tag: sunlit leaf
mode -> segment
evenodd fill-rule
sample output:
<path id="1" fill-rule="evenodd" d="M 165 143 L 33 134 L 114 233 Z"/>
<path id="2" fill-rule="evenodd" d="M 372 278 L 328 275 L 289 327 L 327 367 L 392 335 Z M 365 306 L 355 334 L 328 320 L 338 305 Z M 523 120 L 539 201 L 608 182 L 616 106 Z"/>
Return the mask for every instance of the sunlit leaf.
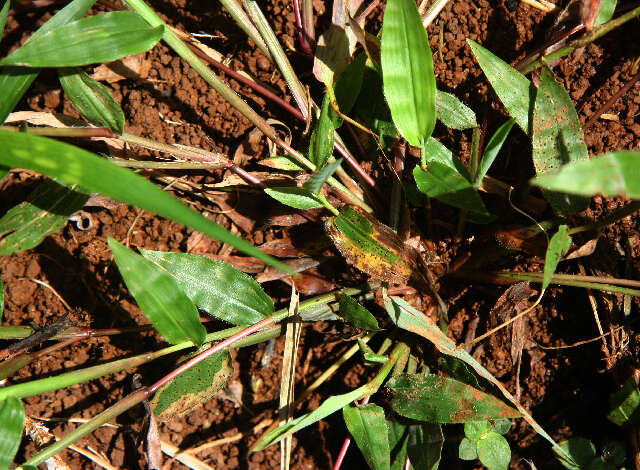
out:
<path id="1" fill-rule="evenodd" d="M 476 442 L 469 439 L 465 437 L 461 441 L 459 445 L 458 451 L 458 455 L 461 460 L 475 460 L 477 457 L 477 447 Z"/>
<path id="2" fill-rule="evenodd" d="M 434 138 L 430 138 L 425 144 L 423 148 L 424 159 L 426 160 L 427 166 L 432 162 L 437 162 L 447 166 L 464 177 L 470 180 L 470 175 L 466 166 L 445 146 Z"/>
<path id="3" fill-rule="evenodd" d="M 224 262 L 212 260 L 206 257 L 193 254 L 140 250 L 143 256 L 164 269 L 174 278 L 181 289 L 191 300 L 195 305 L 213 316 L 237 325 L 250 325 L 258 322 L 270 316 L 274 311 L 273 301 L 253 278 Z"/>
<path id="4" fill-rule="evenodd" d="M 477 443 L 477 451 L 479 460 L 490 470 L 507 470 L 511 459 L 511 452 L 507 440 L 501 435 L 495 432 L 490 432 L 487 436 L 481 439 Z"/>
<path id="5" fill-rule="evenodd" d="M 476 441 L 482 438 L 483 436 L 492 431 L 492 427 L 489 421 L 484 420 L 480 421 L 469 421 L 464 423 L 464 433 L 466 437 L 473 441 Z"/>
<path id="6" fill-rule="evenodd" d="M 225 385 L 233 373 L 233 368 L 228 351 L 220 351 L 198 363 L 178 376 L 168 384 L 160 388 L 154 396 L 151 405 L 155 415 L 162 421 L 170 421 L 178 417 L 183 417 L 198 407 L 216 396 Z"/>
<path id="7" fill-rule="evenodd" d="M 264 191 L 270 196 L 285 205 L 298 209 L 304 210 L 318 208 L 324 206 L 319 196 L 311 193 L 308 189 L 291 186 L 287 186 L 283 187 L 276 187 L 266 188 Z"/>
<path id="8" fill-rule="evenodd" d="M 557 266 L 561 259 L 567 252 L 571 246 L 572 241 L 570 236 L 568 233 L 568 225 L 560 225 L 557 231 L 551 239 L 545 255 L 545 261 L 543 277 L 542 290 L 546 289 L 550 283 Z"/>
<path id="9" fill-rule="evenodd" d="M 17 398 L 10 396 L 0 402 L 0 470 L 7 470 L 11 465 L 20 445 L 24 425 L 25 415 L 24 409 L 21 401 Z"/>
<path id="10" fill-rule="evenodd" d="M 261 160 L 260 159 L 259 164 L 272 168 L 285 171 L 306 171 L 306 168 L 301 165 L 297 161 L 293 156 L 289 154 L 283 155 L 270 158 Z"/>
<path id="11" fill-rule="evenodd" d="M 126 56 L 147 51 L 160 40 L 164 31 L 164 25 L 153 29 L 138 13 L 118 11 L 87 17 L 59 27 L 31 40 L 4 59 L 0 60 L 0 65 L 6 65 L 36 67 L 70 67 L 88 65 L 94 63 L 114 61 Z"/>
<path id="12" fill-rule="evenodd" d="M 526 134 L 531 135 L 530 124 L 530 117 L 533 112 L 533 106 L 535 94 L 535 89 L 531 82 L 523 75 L 508 64 L 472 40 L 467 38 L 468 44 L 491 85 L 511 116 Z"/>
<path id="13" fill-rule="evenodd" d="M 89 152 L 65 143 L 26 133 L 20 133 L 0 130 L 0 148 L 4 149 L 0 154 L 0 164 L 13 167 L 33 170 L 64 181 L 69 184 L 76 184 L 89 191 L 96 192 L 174 220 L 230 245 L 283 271 L 292 274 L 289 268 L 256 248 L 241 238 L 234 235 L 197 212 L 187 207 L 180 201 L 133 172 L 111 163 Z"/>
<path id="14" fill-rule="evenodd" d="M 320 169 L 324 166 L 331 155 L 333 151 L 334 143 L 334 125 L 331 119 L 330 112 L 330 101 L 328 95 L 325 94 L 320 115 L 311 136 L 309 148 L 309 159 Z"/>
<path id="15" fill-rule="evenodd" d="M 444 438 L 441 425 L 436 423 L 422 423 L 424 424 L 410 426 L 409 431 L 409 440 L 407 446 L 408 455 L 412 465 L 415 470 L 437 470 L 440 462 Z"/>
<path id="16" fill-rule="evenodd" d="M 108 238 L 108 242 L 119 270 L 126 284 L 138 305 L 154 327 L 168 342 L 175 344 L 186 341 L 191 341 L 196 344 L 201 344 L 204 340 L 206 331 L 200 322 L 198 311 L 191 301 L 178 286 L 174 278 L 161 268 L 150 261 L 132 251 L 112 238 Z"/>
<path id="17" fill-rule="evenodd" d="M 369 404 L 359 407 L 350 405 L 343 408 L 343 413 L 345 422 L 349 431 L 362 453 L 367 463 L 372 470 L 390 470 L 390 450 L 384 410 L 376 404 Z"/>
<path id="18" fill-rule="evenodd" d="M 0 220 L 0 256 L 30 249 L 40 244 L 45 238 L 61 229 L 66 223 L 69 216 L 81 208 L 88 199 L 88 195 L 72 190 L 50 180 L 39 185 L 28 197 L 26 201 L 10 209 Z"/>
<path id="19" fill-rule="evenodd" d="M 4 67 L 0 73 L 0 105 L 0 123 L 4 122 L 7 117 L 13 110 L 38 74 L 39 70 L 20 67 Z M 25 44 L 42 36 L 48 32 L 61 26 L 69 22 L 82 18 L 97 0 L 74 0 L 57 13 L 34 33 Z"/>
<path id="20" fill-rule="evenodd" d="M 552 73 L 546 66 L 541 70 L 539 87 L 535 102 L 532 129 L 533 160 L 536 174 L 540 175 L 558 168 L 567 163 L 582 160 L 589 161 L 589 156 L 584 140 L 584 134 L 579 119 L 569 95 L 562 85 L 556 81 Z M 567 215 L 585 209 L 589 203 L 588 199 L 555 192 L 544 191 L 544 195 L 555 211 L 562 215 Z"/>
<path id="21" fill-rule="evenodd" d="M 370 331 L 374 331 L 379 329 L 377 321 L 371 313 L 350 296 L 343 294 L 337 294 L 340 307 L 339 314 L 346 321 L 358 328 Z"/>
<path id="22" fill-rule="evenodd" d="M 594 26 L 599 26 L 609 21 L 613 16 L 615 9 L 617 5 L 617 0 L 600 0 L 599 5 L 598 17 L 596 19 Z"/>
<path id="23" fill-rule="evenodd" d="M 487 173 L 496 158 L 515 122 L 515 119 L 510 119 L 499 127 L 492 136 L 486 145 L 483 154 L 478 173 L 475 178 L 474 183 L 474 187 L 478 187 L 482 184 L 482 180 Z"/>
<path id="24" fill-rule="evenodd" d="M 6 22 L 8 15 L 10 4 L 10 0 L 2 0 L 3 4 L 2 8 L 0 8 L 0 39 L 2 39 Z"/>
<path id="25" fill-rule="evenodd" d="M 421 147 L 432 134 L 436 119 L 436 84 L 432 56 L 427 35 L 415 2 L 411 0 L 387 0 L 382 29 L 381 60 L 384 85 L 384 93 L 396 126 L 405 139 L 412 145 Z"/>
<path id="26" fill-rule="evenodd" d="M 496 398 L 459 381 L 434 375 L 414 374 L 395 376 L 386 385 L 395 392 L 392 401 L 392 409 L 403 416 L 418 420 L 441 423 L 458 423 L 491 419 L 520 416 L 519 412 Z"/>
<path id="27" fill-rule="evenodd" d="M 600 194 L 610 197 L 626 196 L 632 199 L 640 199 L 640 152 L 621 151 L 603 155 L 584 161 L 578 161 L 564 165 L 558 170 L 540 175 L 532 180 L 532 184 L 551 190 L 556 191 L 589 196 Z"/>
<path id="28" fill-rule="evenodd" d="M 311 177 L 303 186 L 307 190 L 314 195 L 318 195 L 324 184 L 328 178 L 332 176 L 341 164 L 343 160 L 342 158 L 326 165 L 319 170 L 314 173 Z"/>
<path id="29" fill-rule="evenodd" d="M 462 130 L 470 128 L 477 127 L 477 123 L 475 113 L 454 95 L 438 90 L 436 91 L 436 102 L 437 118 L 447 127 L 451 129 Z"/>
<path id="30" fill-rule="evenodd" d="M 109 128 L 113 132 L 119 134 L 123 134 L 125 121 L 124 115 L 120 107 L 111 94 L 108 88 L 95 80 L 83 71 L 76 69 L 59 69 L 59 75 L 60 81 L 66 95 L 73 103 L 77 110 L 81 113 L 83 117 L 96 126 Z"/>

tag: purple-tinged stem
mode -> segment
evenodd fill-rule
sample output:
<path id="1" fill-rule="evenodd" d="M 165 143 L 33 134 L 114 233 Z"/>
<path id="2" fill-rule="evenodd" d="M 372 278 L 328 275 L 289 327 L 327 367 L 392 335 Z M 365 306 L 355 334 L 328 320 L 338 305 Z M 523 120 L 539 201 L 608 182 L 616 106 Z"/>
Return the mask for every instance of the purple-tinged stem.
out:
<path id="1" fill-rule="evenodd" d="M 370 175 L 367 174 L 364 170 L 353 157 L 337 140 L 334 144 L 335 149 L 340 153 L 351 166 L 370 186 L 375 187 L 375 182 Z"/>
<path id="2" fill-rule="evenodd" d="M 293 0 L 293 4 L 296 22 L 296 24 L 298 31 L 298 36 L 301 48 L 304 53 L 309 56 L 312 56 L 313 54 L 310 44 L 307 40 L 306 33 L 303 23 L 300 7 L 300 0 Z"/>

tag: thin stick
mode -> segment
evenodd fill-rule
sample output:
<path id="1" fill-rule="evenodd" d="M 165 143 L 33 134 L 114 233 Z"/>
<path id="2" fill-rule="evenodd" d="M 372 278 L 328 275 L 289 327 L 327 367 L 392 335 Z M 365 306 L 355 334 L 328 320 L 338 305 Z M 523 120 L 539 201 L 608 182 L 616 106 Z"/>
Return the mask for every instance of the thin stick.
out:
<path id="1" fill-rule="evenodd" d="M 433 4 L 430 6 L 422 17 L 423 25 L 426 29 L 438 15 L 444 7 L 445 7 L 449 0 L 435 0 Z"/>
<path id="2" fill-rule="evenodd" d="M 603 113 L 604 113 L 615 103 L 633 87 L 640 79 L 640 70 L 617 92 L 605 103 L 595 112 L 592 115 L 588 120 L 583 127 L 585 130 L 591 127 Z"/>

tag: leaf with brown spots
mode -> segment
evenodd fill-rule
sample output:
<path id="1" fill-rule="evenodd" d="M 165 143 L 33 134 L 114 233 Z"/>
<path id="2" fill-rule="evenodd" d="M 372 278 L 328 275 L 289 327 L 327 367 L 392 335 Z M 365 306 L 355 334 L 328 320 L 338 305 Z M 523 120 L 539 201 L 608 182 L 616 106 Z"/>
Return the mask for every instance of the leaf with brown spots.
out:
<path id="1" fill-rule="evenodd" d="M 493 396 L 476 389 L 462 382 L 449 378 L 440 377 L 436 375 L 410 374 L 403 374 L 395 377 L 387 384 L 395 393 L 391 403 L 392 408 L 401 415 L 410 418 L 423 421 L 442 423 L 460 423 L 470 421 L 478 421 L 492 419 L 520 417 L 520 413 Z"/>

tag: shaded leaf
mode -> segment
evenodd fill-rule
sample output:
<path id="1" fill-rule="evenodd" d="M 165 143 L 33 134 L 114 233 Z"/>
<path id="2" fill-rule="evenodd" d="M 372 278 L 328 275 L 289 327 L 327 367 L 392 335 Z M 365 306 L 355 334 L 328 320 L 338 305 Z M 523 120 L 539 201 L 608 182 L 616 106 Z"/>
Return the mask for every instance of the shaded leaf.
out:
<path id="1" fill-rule="evenodd" d="M 511 459 L 511 454 L 509 445 L 505 438 L 499 434 L 491 431 L 486 437 L 477 442 L 477 451 L 479 460 L 490 470 L 507 470 Z"/>
<path id="2" fill-rule="evenodd" d="M 307 190 L 314 195 L 318 195 L 322 187 L 329 177 L 331 177 L 341 164 L 343 160 L 342 158 L 326 165 L 319 170 L 316 171 L 311 177 L 303 186 Z"/>
<path id="3" fill-rule="evenodd" d="M 640 391 L 633 378 L 629 378 L 620 390 L 611 395 L 611 409 L 607 416 L 610 421 L 620 426 L 624 426 L 628 423 L 632 424 L 636 424 L 640 423 Z"/>
<path id="4" fill-rule="evenodd" d="M 395 392 L 391 403 L 393 410 L 404 416 L 417 420 L 441 423 L 457 423 L 507 417 L 516 417 L 521 415 L 517 411 L 496 398 L 459 381 L 434 375 L 412 374 L 407 374 L 394 377 L 388 382 L 388 387 Z"/>
<path id="5" fill-rule="evenodd" d="M 3 0 L 3 5 L 1 9 L 0 7 L 0 40 L 2 39 L 6 22 L 8 15 L 10 3 L 10 0 Z"/>
<path id="6" fill-rule="evenodd" d="M 511 66 L 471 39 L 466 40 L 491 85 L 511 116 L 526 134 L 531 135 L 530 128 L 530 118 L 533 112 L 533 97 L 535 97 L 535 89 L 530 81 L 523 75 Z"/>
<path id="7" fill-rule="evenodd" d="M 462 130 L 470 128 L 477 127 L 477 123 L 475 113 L 454 95 L 438 90 L 436 92 L 436 102 L 437 118 L 447 127 L 451 129 Z"/>
<path id="8" fill-rule="evenodd" d="M 410 426 L 409 439 L 407 446 L 408 455 L 412 465 L 415 470 L 437 470 L 440 462 L 444 438 L 441 425 L 436 423 L 424 423 L 420 425 Z"/>
<path id="9" fill-rule="evenodd" d="M 387 431 L 390 453 L 390 470 L 404 470 L 407 456 L 407 445 L 409 437 L 409 427 L 405 424 L 396 420 L 389 420 L 387 417 Z"/>
<path id="10" fill-rule="evenodd" d="M 428 168 L 425 170 L 418 166 L 414 168 L 413 174 L 417 185 L 421 192 L 431 197 L 435 198 L 455 207 L 466 210 L 477 215 L 479 219 L 478 221 L 488 223 L 493 217 L 487 210 L 480 196 L 477 191 L 472 185 L 470 181 L 449 166 L 436 161 L 428 163 Z"/>
<path id="11" fill-rule="evenodd" d="M 478 173 L 475 177 L 474 182 L 474 187 L 478 187 L 482 184 L 482 180 L 495 160 L 507 137 L 515 122 L 515 119 L 510 119 L 499 127 L 492 136 L 488 143 L 486 145 L 483 154 Z"/>
<path id="12" fill-rule="evenodd" d="M 438 358 L 438 364 L 441 370 L 447 375 L 457 380 L 467 384 L 475 388 L 480 388 L 478 378 L 469 370 L 469 366 L 462 361 L 454 357 L 448 356 L 442 356 Z"/>
<path id="13" fill-rule="evenodd" d="M 459 445 L 458 451 L 458 455 L 460 459 L 465 460 L 475 460 L 477 457 L 477 447 L 476 442 L 469 439 L 465 437 L 461 441 Z"/>
<path id="14" fill-rule="evenodd" d="M 388 150 L 393 144 L 397 135 L 397 131 L 384 95 L 382 79 L 379 73 L 370 66 L 365 66 L 362 87 L 354 109 L 357 116 L 367 128 L 371 129 L 380 139 L 382 147 Z"/>
<path id="15" fill-rule="evenodd" d="M 55 140 L 33 135 L 0 130 L 0 148 L 5 149 L 0 154 L 0 163 L 8 166 L 33 170 L 64 181 L 69 184 L 77 184 L 89 191 L 96 192 L 174 220 L 219 240 L 286 272 L 292 273 L 286 266 L 262 252 L 241 238 L 236 236 L 185 205 L 177 199 L 130 170 L 124 169 L 82 149 Z"/>
<path id="16" fill-rule="evenodd" d="M 340 110 L 343 114 L 348 114 L 356 103 L 362 86 L 367 57 L 365 53 L 360 53 L 355 58 L 347 67 L 337 80 L 334 86 L 334 91 L 337 103 Z M 342 120 L 332 108 L 330 108 L 330 114 L 334 127 L 337 128 L 342 124 Z"/>
<path id="17" fill-rule="evenodd" d="M 569 95 L 562 85 L 556 81 L 548 67 L 542 67 L 539 87 L 535 102 L 532 129 L 533 160 L 537 176 L 558 168 L 564 164 L 575 161 L 590 160 L 584 140 L 584 134 L 579 119 Z M 546 198 L 556 212 L 562 215 L 567 215 L 585 209 L 589 201 L 585 198 L 569 196 L 565 194 L 543 191 Z"/>
<path id="18" fill-rule="evenodd" d="M 168 384 L 159 389 L 151 402 L 151 406 L 155 415 L 162 421 L 168 421 L 185 416 L 199 406 L 216 396 L 225 385 L 233 373 L 233 368 L 229 353 L 225 350 L 214 354 L 193 366 L 178 376 Z"/>
<path id="19" fill-rule="evenodd" d="M 0 95 L 2 98 L 0 101 L 0 123 L 4 122 L 8 116 L 13 110 L 24 94 L 38 75 L 39 70 L 30 69 L 19 67 L 4 67 L 0 73 Z M 74 0 L 67 5 L 46 22 L 27 40 L 26 44 L 63 25 L 69 22 L 82 18 L 97 0 Z"/>
<path id="20" fill-rule="evenodd" d="M 86 194 L 67 188 L 49 179 L 37 187 L 28 197 L 26 201 L 10 209 L 0 220 L 0 256 L 30 249 L 40 244 L 45 238 L 61 229 L 66 223 L 69 216 L 83 207 L 88 198 Z"/>
<path id="21" fill-rule="evenodd" d="M 277 187 L 265 188 L 265 193 L 285 205 L 298 209 L 304 210 L 318 208 L 324 206 L 319 196 L 311 193 L 308 189 L 291 186 L 285 186 L 283 187 Z"/>
<path id="22" fill-rule="evenodd" d="M 571 238 L 568 233 L 568 225 L 560 225 L 557 231 L 551 239 L 548 248 L 546 252 L 542 288 L 543 291 L 549 286 L 552 277 L 560 260 L 568 251 L 572 242 Z"/>
<path id="23" fill-rule="evenodd" d="M 383 74 L 384 92 L 395 125 L 406 140 L 412 145 L 422 147 L 433 132 L 436 118 L 436 84 L 432 56 L 427 35 L 415 2 L 411 0 L 388 0 L 383 18 L 381 52 L 381 62 Z"/>
<path id="24" fill-rule="evenodd" d="M 24 409 L 21 401 L 17 398 L 10 396 L 0 402 L 0 470 L 5 470 L 9 468 L 17 452 L 20 445 L 25 418 Z"/>
<path id="25" fill-rule="evenodd" d="M 587 467 L 596 455 L 596 449 L 594 445 L 590 440 L 580 437 L 574 437 L 560 442 L 559 445 L 566 453 L 572 457 L 573 462 L 567 460 L 560 456 L 559 459 L 562 464 L 567 468 L 573 470 L 577 470 L 583 467 Z"/>
<path id="26" fill-rule="evenodd" d="M 124 130 L 125 119 L 122 110 L 111 94 L 108 88 L 92 78 L 83 71 L 76 69 L 59 69 L 59 75 L 60 81 L 65 93 L 73 103 L 77 110 L 90 122 L 99 127 L 105 127 L 118 134 L 122 134 Z"/>
<path id="27" fill-rule="evenodd" d="M 551 190 L 587 196 L 602 194 L 609 197 L 625 196 L 634 199 L 640 199 L 640 152 L 622 151 L 602 155 L 586 161 L 577 161 L 563 166 L 558 170 L 540 175 L 532 180 L 532 184 Z"/>
<path id="28" fill-rule="evenodd" d="M 390 450 L 384 410 L 380 406 L 373 404 L 358 407 L 353 405 L 345 406 L 343 410 L 344 420 L 349 431 L 362 453 L 369 467 L 374 470 L 390 470 Z"/>
<path id="29" fill-rule="evenodd" d="M 495 432 L 499 434 L 504 435 L 510 430 L 512 423 L 510 419 L 503 419 L 493 420 L 492 426 Z"/>
<path id="30" fill-rule="evenodd" d="M 471 179 L 468 169 L 448 148 L 438 141 L 431 137 L 425 144 L 422 150 L 425 159 L 428 165 L 433 162 L 437 162 L 447 166 L 469 180 Z"/>
<path id="31" fill-rule="evenodd" d="M 291 154 L 287 154 L 283 155 L 261 160 L 258 163 L 265 166 L 276 169 L 286 171 L 306 171 L 305 167 L 301 166 Z"/>
<path id="32" fill-rule="evenodd" d="M 333 152 L 334 142 L 334 125 L 331 119 L 330 112 L 330 101 L 329 96 L 325 94 L 319 118 L 312 133 L 309 146 L 309 159 L 315 164 L 318 169 L 322 169 Z"/>
<path id="33" fill-rule="evenodd" d="M 175 280 L 180 288 L 191 300 L 194 304 L 211 315 L 236 325 L 251 325 L 265 319 L 274 312 L 274 305 L 272 300 L 253 278 L 224 262 L 212 260 L 206 257 L 193 254 L 141 250 L 142 255 L 168 272 Z"/>
<path id="34" fill-rule="evenodd" d="M 179 287 L 173 277 L 155 264 L 134 252 L 110 237 L 108 242 L 119 270 L 126 284 L 138 305 L 157 331 L 170 343 L 175 344 L 186 341 L 190 341 L 196 344 L 201 344 L 204 340 L 206 331 L 200 322 L 198 312 L 194 305 Z"/>
<path id="35" fill-rule="evenodd" d="M 111 62 L 126 56 L 143 52 L 152 48 L 161 38 L 164 31 L 164 26 L 153 28 L 137 13 L 121 11 L 116 11 L 87 17 L 59 27 L 29 41 L 7 57 L 0 61 L 0 65 L 13 65 L 33 67 L 71 67 L 103 62 Z"/>
<path id="36" fill-rule="evenodd" d="M 375 318 L 369 311 L 350 296 L 343 294 L 337 294 L 340 306 L 339 313 L 343 319 L 358 328 L 370 331 L 374 331 L 379 329 L 377 320 Z"/>

